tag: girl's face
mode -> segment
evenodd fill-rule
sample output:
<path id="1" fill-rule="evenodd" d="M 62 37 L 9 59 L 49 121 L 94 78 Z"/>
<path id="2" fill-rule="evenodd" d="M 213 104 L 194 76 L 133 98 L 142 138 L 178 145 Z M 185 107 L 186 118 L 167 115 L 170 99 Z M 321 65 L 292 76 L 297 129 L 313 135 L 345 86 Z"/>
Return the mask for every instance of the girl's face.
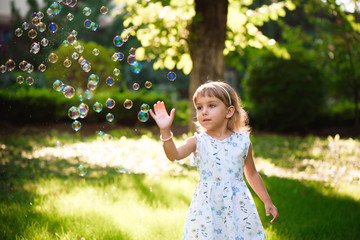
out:
<path id="1" fill-rule="evenodd" d="M 205 96 L 199 96 L 195 104 L 197 112 L 197 119 L 200 125 L 208 131 L 217 130 L 220 128 L 227 127 L 228 120 L 232 115 L 232 111 L 229 111 L 229 108 L 219 99 L 215 97 Z"/>

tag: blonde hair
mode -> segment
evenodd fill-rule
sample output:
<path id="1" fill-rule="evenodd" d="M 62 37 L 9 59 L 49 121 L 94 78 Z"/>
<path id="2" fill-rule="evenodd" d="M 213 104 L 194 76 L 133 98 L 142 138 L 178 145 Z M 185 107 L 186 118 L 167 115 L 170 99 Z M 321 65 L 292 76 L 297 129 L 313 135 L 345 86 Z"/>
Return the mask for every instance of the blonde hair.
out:
<path id="1" fill-rule="evenodd" d="M 248 124 L 249 120 L 247 112 L 245 111 L 240 102 L 240 98 L 234 89 L 228 84 L 224 82 L 218 81 L 209 81 L 204 84 L 198 87 L 193 96 L 193 101 L 195 108 L 198 97 L 202 97 L 206 96 L 211 97 L 215 97 L 222 101 L 227 107 L 232 105 L 235 109 L 234 113 L 228 122 L 228 129 L 232 131 L 234 130 L 238 132 L 250 132 L 250 127 Z M 195 125 L 199 131 L 204 131 L 203 127 L 196 120 Z"/>

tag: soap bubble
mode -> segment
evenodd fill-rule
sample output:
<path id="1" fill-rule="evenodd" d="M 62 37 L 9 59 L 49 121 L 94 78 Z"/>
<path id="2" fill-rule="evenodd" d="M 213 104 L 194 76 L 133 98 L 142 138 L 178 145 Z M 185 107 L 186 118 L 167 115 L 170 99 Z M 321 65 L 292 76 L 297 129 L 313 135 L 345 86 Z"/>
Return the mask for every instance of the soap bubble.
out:
<path id="1" fill-rule="evenodd" d="M 77 39 L 75 38 L 77 37 L 72 34 L 69 34 L 68 38 L 67 36 L 67 42 L 68 40 L 69 44 L 73 45 L 76 41 Z"/>
<path id="2" fill-rule="evenodd" d="M 91 99 L 93 96 L 93 92 L 88 89 L 84 92 L 84 97 L 87 99 Z"/>
<path id="3" fill-rule="evenodd" d="M 29 24 L 27 22 L 23 22 L 22 24 L 22 28 L 25 30 L 27 30 L 29 28 Z"/>
<path id="4" fill-rule="evenodd" d="M 28 63 L 27 66 L 27 71 L 28 73 L 32 73 L 34 69 L 34 66 L 30 63 Z"/>
<path id="5" fill-rule="evenodd" d="M 23 32 L 24 31 L 20 28 L 17 28 L 14 32 L 15 36 L 19 37 L 22 36 Z"/>
<path id="6" fill-rule="evenodd" d="M 81 103 L 78 108 L 79 110 L 79 114 L 80 118 L 85 118 L 87 115 L 89 110 L 89 106 L 87 104 L 83 103 Z"/>
<path id="7" fill-rule="evenodd" d="M 59 92 L 61 92 L 63 90 L 64 86 L 62 81 L 60 80 L 55 80 L 53 84 L 53 89 Z"/>
<path id="8" fill-rule="evenodd" d="M 70 59 L 68 58 L 66 58 L 63 63 L 66 68 L 69 68 L 70 67 L 72 63 Z"/>
<path id="9" fill-rule="evenodd" d="M 114 119 L 114 115 L 112 113 L 108 113 L 106 116 L 106 120 L 109 122 L 113 122 Z"/>
<path id="10" fill-rule="evenodd" d="M 48 46 L 49 41 L 47 40 L 49 39 L 43 38 L 41 41 L 41 45 L 44 47 Z"/>
<path id="11" fill-rule="evenodd" d="M 19 84 L 22 84 L 24 82 L 24 78 L 20 75 L 16 78 L 16 82 Z"/>
<path id="12" fill-rule="evenodd" d="M 140 110 L 144 112 L 148 112 L 150 110 L 150 106 L 149 105 L 144 103 L 144 104 L 141 105 Z"/>
<path id="13" fill-rule="evenodd" d="M 140 85 L 138 83 L 134 83 L 133 86 L 133 90 L 137 91 L 138 89 L 139 91 Z"/>
<path id="14" fill-rule="evenodd" d="M 62 0 L 62 2 L 64 5 L 68 5 L 73 1 L 71 0 Z"/>
<path id="15" fill-rule="evenodd" d="M 84 166 L 80 164 L 77 168 L 77 174 L 82 177 L 86 175 L 87 174 L 87 170 L 85 166 L 84 168 Z"/>
<path id="16" fill-rule="evenodd" d="M 77 0 L 71 0 L 71 1 L 68 5 L 68 6 L 73 7 L 77 5 Z"/>
<path id="17" fill-rule="evenodd" d="M 44 32 L 46 29 L 46 24 L 42 22 L 41 22 L 37 25 L 37 29 L 40 31 L 38 32 Z"/>
<path id="18" fill-rule="evenodd" d="M 44 15 L 45 14 L 41 11 L 39 11 L 37 12 L 37 16 L 39 19 L 43 19 Z"/>
<path id="19" fill-rule="evenodd" d="M 73 87 L 68 85 L 69 86 L 67 86 L 63 89 L 63 93 L 65 97 L 70 99 L 71 98 L 75 95 L 75 89 Z"/>
<path id="20" fill-rule="evenodd" d="M 88 28 L 92 27 L 91 26 L 92 21 L 88 19 L 85 19 L 84 22 L 84 27 Z"/>
<path id="21" fill-rule="evenodd" d="M 99 27 L 97 23 L 93 22 L 92 22 L 90 26 L 90 28 L 92 31 L 96 31 L 98 28 Z"/>
<path id="22" fill-rule="evenodd" d="M 48 15 L 48 16 L 52 16 L 53 14 L 53 10 L 50 8 L 48 8 L 46 12 Z"/>
<path id="23" fill-rule="evenodd" d="M 40 18 L 39 18 L 36 16 L 32 18 L 32 24 L 36 26 L 39 25 L 40 21 L 41 22 Z"/>
<path id="24" fill-rule="evenodd" d="M 49 28 L 49 32 L 50 31 L 53 33 L 57 32 L 58 28 L 58 25 L 56 23 L 52 22 L 51 22 L 48 27 Z"/>
<path id="25" fill-rule="evenodd" d="M 114 78 L 113 78 L 110 76 L 108 76 L 106 80 L 107 85 L 109 86 L 113 86 L 115 82 Z"/>
<path id="26" fill-rule="evenodd" d="M 115 101 L 113 99 L 109 98 L 106 100 L 106 106 L 110 109 L 114 108 L 115 104 Z"/>
<path id="27" fill-rule="evenodd" d="M 71 119 L 75 120 L 75 119 L 79 118 L 80 114 L 79 109 L 77 107 L 73 106 L 71 107 L 70 107 L 68 111 L 68 115 Z"/>
<path id="28" fill-rule="evenodd" d="M 136 48 L 130 48 L 129 53 L 129 55 L 135 55 Z"/>
<path id="29" fill-rule="evenodd" d="M 86 6 L 83 10 L 83 14 L 86 16 L 89 16 L 90 15 L 92 11 L 91 8 L 87 7 Z"/>
<path id="30" fill-rule="evenodd" d="M 92 51 L 93 55 L 98 56 L 100 52 L 100 50 L 96 48 L 95 47 Z"/>
<path id="31" fill-rule="evenodd" d="M 23 71 L 26 71 L 27 69 L 28 62 L 24 60 L 20 62 L 19 65 L 19 69 Z"/>
<path id="32" fill-rule="evenodd" d="M 1 65 L 0 67 L 0 71 L 1 73 L 5 73 L 7 69 L 5 65 Z"/>
<path id="33" fill-rule="evenodd" d="M 131 109 L 133 105 L 133 102 L 131 100 L 127 99 L 124 101 L 124 107 L 127 109 Z"/>
<path id="34" fill-rule="evenodd" d="M 100 9 L 100 12 L 103 14 L 107 14 L 108 12 L 108 8 L 106 6 L 102 6 Z"/>
<path id="35" fill-rule="evenodd" d="M 112 55 L 112 60 L 115 61 L 122 61 L 124 58 L 124 54 L 121 52 L 117 52 Z"/>
<path id="36" fill-rule="evenodd" d="M 91 82 L 97 84 L 99 83 L 99 76 L 95 74 L 91 74 L 88 78 L 88 82 Z"/>
<path id="37" fill-rule="evenodd" d="M 171 81 L 174 81 L 176 78 L 176 73 L 172 72 L 170 72 L 167 74 L 167 78 Z"/>
<path id="38" fill-rule="evenodd" d="M 152 83 L 150 81 L 146 81 L 145 84 L 146 89 L 147 88 L 151 88 L 152 87 Z"/>
<path id="39" fill-rule="evenodd" d="M 127 62 L 131 65 L 135 64 L 136 63 L 136 59 L 134 55 L 129 55 L 131 56 L 128 56 Z"/>
<path id="40" fill-rule="evenodd" d="M 144 122 L 148 121 L 149 117 L 149 113 L 144 111 L 140 111 L 138 114 L 138 120 L 142 122 Z"/>
<path id="41" fill-rule="evenodd" d="M 93 105 L 93 109 L 94 111 L 99 113 L 100 112 L 102 111 L 103 107 L 103 105 L 99 102 L 95 102 Z"/>
<path id="42" fill-rule="evenodd" d="M 32 44 L 30 49 L 30 53 L 36 54 L 40 51 L 40 47 L 39 43 L 35 42 L 33 43 Z"/>
<path id="43" fill-rule="evenodd" d="M 13 71 L 14 70 L 16 65 L 14 61 L 11 59 L 10 59 L 6 61 L 5 65 L 8 71 Z"/>
<path id="44" fill-rule="evenodd" d="M 56 63 L 58 59 L 58 56 L 54 53 L 50 53 L 49 57 L 48 55 L 48 60 L 52 63 Z"/>
<path id="45" fill-rule="evenodd" d="M 68 13 L 67 18 L 68 21 L 72 21 L 74 19 L 74 15 L 72 13 Z"/>
<path id="46" fill-rule="evenodd" d="M 26 78 L 26 83 L 30 86 L 34 84 L 34 79 L 33 78 L 29 76 L 29 77 Z"/>
<path id="47" fill-rule="evenodd" d="M 117 76 L 120 74 L 120 70 L 116 68 L 114 68 L 113 73 L 116 77 Z"/>
<path id="48" fill-rule="evenodd" d="M 84 50 L 84 46 L 80 45 L 76 48 L 77 52 L 82 53 Z"/>
<path id="49" fill-rule="evenodd" d="M 62 8 L 60 4 L 56 2 L 53 2 L 50 6 L 49 8 L 52 10 L 52 14 L 57 15 L 60 13 Z"/>
<path id="50" fill-rule="evenodd" d="M 97 88 L 97 84 L 93 82 L 88 82 L 87 84 L 88 90 L 89 88 L 92 92 L 93 91 Z"/>
<path id="51" fill-rule="evenodd" d="M 62 42 L 63 46 L 67 47 L 69 44 L 69 43 L 66 39 Z"/>
<path id="52" fill-rule="evenodd" d="M 78 97 L 81 102 L 84 100 L 84 97 L 81 93 Z"/>
<path id="53" fill-rule="evenodd" d="M 124 43 L 122 39 L 119 35 L 116 35 L 113 40 L 113 44 L 117 47 L 121 47 Z"/>
<path id="54" fill-rule="evenodd" d="M 46 68 L 46 65 L 45 64 L 41 64 L 38 66 L 38 70 L 42 72 L 45 72 Z"/>
<path id="55" fill-rule="evenodd" d="M 80 130 L 81 126 L 81 123 L 77 120 L 75 120 L 72 124 L 72 128 L 76 131 Z"/>
<path id="56" fill-rule="evenodd" d="M 30 31 L 29 29 L 28 36 L 29 38 L 33 39 L 37 37 L 37 33 L 36 30 L 32 29 Z"/>
<path id="57" fill-rule="evenodd" d="M 139 62 L 135 62 L 134 64 L 130 66 L 130 69 L 133 73 L 138 74 L 141 72 L 142 68 L 142 64 Z"/>
<path id="58" fill-rule="evenodd" d="M 79 58 L 79 54 L 76 52 L 75 51 L 72 55 L 72 57 L 75 61 L 76 60 Z"/>

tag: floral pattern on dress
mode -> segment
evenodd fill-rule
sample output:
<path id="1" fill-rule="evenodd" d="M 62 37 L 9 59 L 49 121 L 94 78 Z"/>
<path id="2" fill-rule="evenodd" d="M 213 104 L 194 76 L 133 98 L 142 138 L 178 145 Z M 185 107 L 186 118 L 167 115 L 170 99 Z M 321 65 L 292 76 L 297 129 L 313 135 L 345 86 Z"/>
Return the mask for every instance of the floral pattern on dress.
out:
<path id="1" fill-rule="evenodd" d="M 197 142 L 195 157 L 192 164 L 197 166 L 200 177 L 186 217 L 182 240 L 248 240 L 252 239 L 261 240 L 265 239 L 264 230 L 251 194 L 246 184 L 243 179 L 243 174 L 244 162 L 246 158 L 250 144 L 249 133 L 240 133 L 234 132 L 230 137 L 223 140 L 216 140 L 204 132 L 200 134 L 196 134 Z"/>

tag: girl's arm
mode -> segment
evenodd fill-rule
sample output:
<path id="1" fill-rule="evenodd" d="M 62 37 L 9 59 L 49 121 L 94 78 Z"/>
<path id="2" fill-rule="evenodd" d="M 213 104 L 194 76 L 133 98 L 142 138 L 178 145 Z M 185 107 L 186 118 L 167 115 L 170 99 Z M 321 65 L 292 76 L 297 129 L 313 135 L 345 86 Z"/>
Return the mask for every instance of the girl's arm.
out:
<path id="1" fill-rule="evenodd" d="M 244 170 L 246 178 L 252 188 L 263 202 L 265 206 L 266 213 L 266 217 L 270 215 L 270 212 L 273 216 L 273 220 L 272 218 L 271 223 L 275 222 L 278 217 L 278 213 L 277 209 L 273 204 L 269 195 L 261 178 L 261 177 L 257 171 L 254 163 L 252 151 L 252 144 L 250 144 L 245 162 Z"/>
<path id="2" fill-rule="evenodd" d="M 170 161 L 179 160 L 184 158 L 188 156 L 191 152 L 195 152 L 196 148 L 196 137 L 194 136 L 187 139 L 185 141 L 182 145 L 177 148 L 174 143 L 172 139 L 171 127 L 174 117 L 175 113 L 175 109 L 172 109 L 169 116 L 166 110 L 164 102 L 158 101 L 154 106 L 154 111 L 150 110 L 150 114 L 156 122 L 160 130 L 161 138 L 167 140 L 163 142 L 163 146 L 165 153 L 167 157 Z"/>

